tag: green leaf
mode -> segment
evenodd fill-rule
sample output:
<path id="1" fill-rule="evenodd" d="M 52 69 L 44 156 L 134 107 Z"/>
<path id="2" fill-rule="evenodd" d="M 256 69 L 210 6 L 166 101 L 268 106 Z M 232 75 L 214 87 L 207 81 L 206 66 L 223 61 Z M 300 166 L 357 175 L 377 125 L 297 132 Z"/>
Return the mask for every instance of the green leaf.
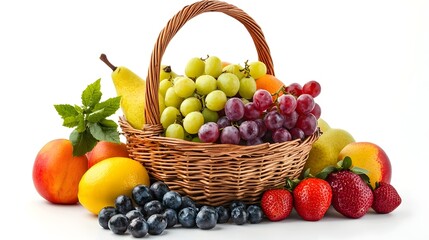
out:
<path id="1" fill-rule="evenodd" d="M 74 117 L 78 115 L 79 113 L 75 108 L 74 106 L 67 104 L 56 104 L 54 106 L 58 114 L 64 119 L 70 117 Z"/>
<path id="2" fill-rule="evenodd" d="M 120 141 L 119 133 L 116 128 L 108 127 L 101 126 L 100 124 L 96 123 L 90 123 L 89 125 L 89 129 L 91 133 L 94 138 L 100 141 L 103 141 L 101 140 L 112 142 L 119 143 Z"/>
<path id="3" fill-rule="evenodd" d="M 88 115 L 88 121 L 94 123 L 98 122 L 110 116 L 116 112 L 120 107 L 120 99 L 122 99 L 118 96 L 119 97 L 110 98 L 103 102 L 99 103 L 96 104 L 93 109 L 93 112 Z"/>
<path id="4" fill-rule="evenodd" d="M 99 122 L 101 126 L 115 128 L 115 130 L 118 126 L 118 125 L 115 121 L 107 119 L 103 119 Z"/>
<path id="5" fill-rule="evenodd" d="M 316 175 L 317 178 L 326 179 L 329 174 L 337 170 L 338 169 L 334 166 L 328 166 L 326 167 L 320 172 Z"/>
<path id="6" fill-rule="evenodd" d="M 354 166 L 351 170 L 355 173 L 361 175 L 359 174 L 363 174 L 365 175 L 369 173 L 369 171 L 365 169 L 358 167 Z"/>
<path id="7" fill-rule="evenodd" d="M 96 145 L 97 141 L 91 134 L 89 131 L 85 131 L 81 133 L 80 133 L 75 130 L 70 134 L 69 138 L 72 143 L 73 147 L 73 156 L 81 156 L 92 150 L 95 145 Z"/>
<path id="8" fill-rule="evenodd" d="M 352 159 L 348 156 L 346 156 L 342 161 L 342 169 L 347 170 L 345 169 L 350 169 L 352 165 Z"/>
<path id="9" fill-rule="evenodd" d="M 102 79 L 98 79 L 93 83 L 87 86 L 87 87 L 83 92 L 81 97 L 82 99 L 82 104 L 90 109 L 94 109 L 93 108 L 100 100 L 102 95 L 101 91 L 101 87 L 100 80 Z"/>
<path id="10" fill-rule="evenodd" d="M 63 125 L 63 126 L 71 128 L 78 126 L 81 118 L 83 119 L 83 115 L 81 116 L 72 116 L 64 118 Z"/>
<path id="11" fill-rule="evenodd" d="M 76 131 L 78 131 L 80 133 L 84 132 L 86 129 L 86 123 L 84 118 L 84 114 L 82 113 L 80 113 L 79 121 L 77 127 L 76 126 Z"/>

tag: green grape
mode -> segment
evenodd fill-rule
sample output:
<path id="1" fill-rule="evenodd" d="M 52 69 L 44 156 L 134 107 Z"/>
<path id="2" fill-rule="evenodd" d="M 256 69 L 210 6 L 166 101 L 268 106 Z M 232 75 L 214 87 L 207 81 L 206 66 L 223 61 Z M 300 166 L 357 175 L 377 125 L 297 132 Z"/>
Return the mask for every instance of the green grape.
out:
<path id="1" fill-rule="evenodd" d="M 223 91 L 226 95 L 227 97 L 231 97 L 235 96 L 238 92 L 240 86 L 240 82 L 238 78 L 235 74 L 229 73 L 223 73 L 218 77 L 217 81 L 217 85 L 218 89 Z"/>
<path id="2" fill-rule="evenodd" d="M 197 134 L 199 129 L 204 123 L 204 118 L 201 112 L 195 111 L 188 114 L 187 115 L 183 120 L 183 126 L 186 132 L 190 134 Z"/>
<path id="3" fill-rule="evenodd" d="M 198 77 L 195 82 L 196 88 L 196 92 L 201 95 L 206 95 L 211 92 L 217 89 L 217 84 L 216 80 L 213 76 L 209 75 L 202 75 Z"/>
<path id="4" fill-rule="evenodd" d="M 210 110 L 211 109 L 205 108 L 204 108 L 202 112 L 204 119 L 204 123 L 211 122 L 217 122 L 218 118 L 219 120 L 219 116 L 218 112 Z"/>
<path id="5" fill-rule="evenodd" d="M 201 111 L 202 107 L 202 103 L 201 102 L 198 98 L 194 97 L 191 97 L 184 99 L 180 106 L 180 111 L 183 116 L 185 116 L 189 113 L 195 111 Z"/>
<path id="6" fill-rule="evenodd" d="M 243 67 L 239 64 L 229 64 L 223 68 L 223 72 L 226 72 L 235 74 L 238 78 L 239 79 L 243 78 L 245 75 L 243 69 Z"/>
<path id="7" fill-rule="evenodd" d="M 177 123 L 172 123 L 174 124 L 169 125 L 167 129 L 165 131 L 165 136 L 168 137 L 172 138 L 183 139 L 185 138 L 185 134 L 183 126 Z"/>
<path id="8" fill-rule="evenodd" d="M 197 136 L 192 138 L 192 142 L 201 142 L 200 138 Z"/>
<path id="9" fill-rule="evenodd" d="M 170 106 L 174 107 L 178 109 L 179 108 L 181 103 L 183 100 L 184 99 L 180 97 L 175 93 L 174 88 L 175 87 L 171 87 L 169 88 L 168 88 L 165 94 L 164 99 L 165 105 L 166 107 Z"/>
<path id="10" fill-rule="evenodd" d="M 210 110 L 215 111 L 219 111 L 223 109 L 227 100 L 227 96 L 226 95 L 223 91 L 219 90 L 214 90 L 207 95 L 205 99 L 205 106 Z"/>
<path id="11" fill-rule="evenodd" d="M 180 77 L 180 78 L 175 80 L 174 85 L 174 90 L 176 94 L 177 95 L 182 98 L 186 98 L 192 96 L 195 90 L 195 82 L 191 79 L 187 77 Z"/>
<path id="12" fill-rule="evenodd" d="M 174 107 L 170 106 L 164 109 L 161 114 L 160 121 L 164 129 L 165 129 L 172 124 L 180 120 L 181 116 L 181 115 L 178 109 Z"/>
<path id="13" fill-rule="evenodd" d="M 257 79 L 265 75 L 266 75 L 267 71 L 266 65 L 263 62 L 259 61 L 253 61 L 255 62 L 251 62 L 247 65 L 249 65 L 250 75 L 251 76 L 255 79 Z"/>
<path id="14" fill-rule="evenodd" d="M 252 99 L 254 94 L 256 90 L 256 82 L 254 78 L 252 77 L 245 77 L 241 79 L 240 78 L 240 83 L 239 92 L 240 96 L 246 99 Z"/>
<path id="15" fill-rule="evenodd" d="M 205 63 L 201 58 L 195 57 L 193 58 L 191 58 L 187 63 L 185 67 L 185 74 L 187 77 L 195 79 L 200 76 L 204 74 L 205 68 Z"/>
<path id="16" fill-rule="evenodd" d="M 162 96 L 159 92 L 158 94 L 159 110 L 160 113 L 162 113 L 166 107 L 165 104 L 164 96 Z"/>
<path id="17" fill-rule="evenodd" d="M 165 79 L 168 79 L 169 80 L 173 78 L 173 74 L 175 74 L 173 71 L 172 73 L 171 66 L 163 65 L 161 65 L 159 78 L 160 80 L 161 81 Z"/>
<path id="18" fill-rule="evenodd" d="M 209 56 L 205 61 L 205 69 L 204 73 L 213 77 L 216 78 L 222 73 L 222 62 L 220 58 L 215 56 Z"/>
<path id="19" fill-rule="evenodd" d="M 165 96 L 165 94 L 168 88 L 172 87 L 173 85 L 173 84 L 169 79 L 165 79 L 160 82 L 159 91 L 159 93 L 163 96 Z"/>

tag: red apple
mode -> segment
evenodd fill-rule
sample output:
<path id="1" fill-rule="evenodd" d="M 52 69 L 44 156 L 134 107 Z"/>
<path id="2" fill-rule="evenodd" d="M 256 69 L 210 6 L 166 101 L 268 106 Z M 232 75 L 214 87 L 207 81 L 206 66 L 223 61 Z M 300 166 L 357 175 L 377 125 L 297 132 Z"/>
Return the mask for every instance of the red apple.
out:
<path id="1" fill-rule="evenodd" d="M 354 142 L 347 145 L 340 151 L 338 160 L 344 159 L 344 157 L 349 156 L 352 161 L 352 165 L 368 170 L 368 177 L 370 178 L 370 182 L 373 188 L 375 187 L 375 183 L 383 181 L 383 182 L 390 183 L 392 174 L 392 170 L 391 163 L 387 155 L 383 149 L 379 146 L 373 143 L 369 142 Z"/>
<path id="2" fill-rule="evenodd" d="M 88 153 L 87 152 L 88 162 L 88 168 L 92 167 L 95 164 L 105 159 L 113 157 L 124 157 L 128 158 L 129 157 L 129 153 L 128 153 L 126 144 L 122 143 L 116 143 L 105 141 L 99 141 L 93 149 Z"/>
<path id="3" fill-rule="evenodd" d="M 52 203 L 57 204 L 76 204 L 78 201 L 78 186 L 81 178 L 88 168 L 88 161 L 86 155 L 74 157 L 73 154 L 73 147 L 71 142 L 66 139 L 56 139 L 45 144 L 36 156 L 33 168 L 33 182 L 37 191 L 43 198 Z"/>

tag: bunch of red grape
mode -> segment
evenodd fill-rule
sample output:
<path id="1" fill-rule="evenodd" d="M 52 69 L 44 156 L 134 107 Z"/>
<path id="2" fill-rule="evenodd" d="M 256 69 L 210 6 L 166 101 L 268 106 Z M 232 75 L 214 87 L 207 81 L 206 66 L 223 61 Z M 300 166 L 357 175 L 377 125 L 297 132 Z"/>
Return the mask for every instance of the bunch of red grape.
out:
<path id="1" fill-rule="evenodd" d="M 284 88 L 273 96 L 267 90 L 261 89 L 256 90 L 251 101 L 244 103 L 241 98 L 235 97 L 229 98 L 224 107 L 224 115 L 219 118 L 216 122 L 208 122 L 201 126 L 198 132 L 199 139 L 203 142 L 212 142 L 247 145 L 254 145 L 266 142 L 275 143 L 283 142 L 298 139 L 304 139 L 314 133 L 317 129 L 317 120 L 321 114 L 321 109 L 314 99 L 321 93 L 321 85 L 316 81 L 309 81 L 303 86 L 295 82 Z"/>

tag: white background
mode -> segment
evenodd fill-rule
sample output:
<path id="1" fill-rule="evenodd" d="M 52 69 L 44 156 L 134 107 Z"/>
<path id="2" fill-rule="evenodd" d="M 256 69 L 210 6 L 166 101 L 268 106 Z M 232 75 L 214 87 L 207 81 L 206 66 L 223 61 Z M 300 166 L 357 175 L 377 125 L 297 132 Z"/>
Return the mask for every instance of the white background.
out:
<path id="1" fill-rule="evenodd" d="M 332 211 L 320 222 L 304 222 L 294 213 L 284 222 L 242 226 L 222 225 L 210 231 L 177 229 L 166 231 L 163 236 L 149 238 L 166 239 L 258 239 L 283 235 L 287 239 L 358 239 L 401 238 L 427 239 L 429 235 L 425 228 L 429 211 L 424 196 L 427 189 L 425 175 L 428 169 L 427 148 L 429 132 L 427 113 L 429 50 L 428 2 L 413 0 L 373 1 L 259 1 L 229 0 L 254 18 L 262 28 L 271 50 L 277 76 L 287 84 L 293 82 L 303 83 L 314 79 L 322 84 L 322 94 L 316 99 L 322 107 L 322 117 L 333 127 L 346 129 L 359 141 L 371 141 L 382 147 L 389 155 L 393 168 L 392 183 L 402 196 L 403 204 L 390 215 L 369 214 L 358 220 L 345 219 Z M 19 0 L 0 2 L 0 73 L 2 111 L 0 121 L 2 129 L 0 188 L 3 192 L 0 197 L 3 218 L 2 233 L 20 239 L 39 237 L 47 239 L 128 239 L 132 236 L 119 237 L 99 228 L 96 218 L 80 206 L 61 206 L 49 204 L 36 193 L 31 177 L 32 165 L 37 152 L 44 144 L 55 138 L 67 138 L 71 130 L 62 126 L 53 104 L 63 103 L 80 104 L 80 91 L 100 77 L 104 99 L 115 96 L 109 68 L 97 58 L 105 52 L 114 64 L 127 66 L 141 76 L 146 77 L 150 55 L 159 32 L 176 12 L 193 1 L 162 0 L 158 1 L 37 1 Z M 226 15 L 210 13 L 194 18 L 178 33 L 169 46 L 163 60 L 179 73 L 183 73 L 184 62 L 195 56 L 216 55 L 229 62 L 242 62 L 256 59 L 256 52 L 250 37 L 241 25 Z"/>

